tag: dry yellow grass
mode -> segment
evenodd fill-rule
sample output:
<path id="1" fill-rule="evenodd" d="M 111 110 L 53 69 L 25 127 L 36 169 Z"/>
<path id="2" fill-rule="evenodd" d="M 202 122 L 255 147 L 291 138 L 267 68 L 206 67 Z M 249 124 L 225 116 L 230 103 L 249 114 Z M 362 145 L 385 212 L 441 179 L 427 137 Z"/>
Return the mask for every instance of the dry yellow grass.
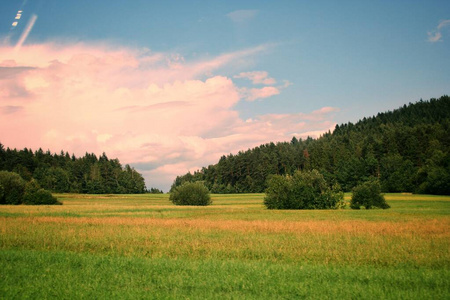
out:
<path id="1" fill-rule="evenodd" d="M 354 264 L 371 264 L 394 265 L 406 262 L 415 265 L 424 265 L 449 264 L 450 258 L 448 250 L 450 246 L 449 221 L 430 220 L 422 222 L 373 222 L 353 220 L 335 221 L 286 221 L 202 220 L 119 217 L 65 217 L 38 216 L 34 217 L 0 217 L 1 237 L 1 248 L 19 248 L 45 250 L 56 250 L 139 256 L 162 257 L 170 257 L 253 259 L 292 261 L 311 261 L 323 263 Z"/>
<path id="2" fill-rule="evenodd" d="M 446 266 L 450 266 L 450 219 L 448 215 L 448 198 L 416 195 L 391 195 L 391 204 L 393 208 L 389 210 L 357 211 L 348 210 L 326 211 L 267 211 L 262 204 L 263 195 L 223 195 L 213 197 L 214 205 L 207 207 L 183 207 L 170 205 L 167 195 L 114 196 L 62 195 L 63 206 L 0 206 L 0 249 L 32 249 L 50 251 L 63 251 L 144 257 L 165 257 L 172 258 L 262 260 L 289 262 L 331 263 L 356 265 L 371 264 L 377 265 Z"/>
<path id="3" fill-rule="evenodd" d="M 396 223 L 379 221 L 375 222 L 355 220 L 327 221 L 320 220 L 316 221 L 268 221 L 222 220 L 196 219 L 192 220 L 186 219 L 170 219 L 148 218 L 124 217 L 63 217 L 38 216 L 34 217 L 18 217 L 13 219 L 1 217 L 2 231 L 11 226 L 11 220 L 20 224 L 29 224 L 36 225 L 44 223 L 121 226 L 138 226 L 152 228 L 156 227 L 160 228 L 175 229 L 193 229 L 203 231 L 214 231 L 218 230 L 233 231 L 244 233 L 281 233 L 302 234 L 306 233 L 329 234 L 375 235 L 384 235 L 399 236 L 412 235 L 424 238 L 430 238 L 437 237 L 450 239 L 450 220 L 427 220 L 400 222 Z"/>

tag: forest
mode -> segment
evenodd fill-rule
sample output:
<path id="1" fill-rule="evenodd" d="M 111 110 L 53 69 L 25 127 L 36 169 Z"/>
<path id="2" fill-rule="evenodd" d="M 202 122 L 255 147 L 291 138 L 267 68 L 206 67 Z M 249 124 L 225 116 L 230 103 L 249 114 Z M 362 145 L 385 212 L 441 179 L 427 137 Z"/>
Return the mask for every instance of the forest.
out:
<path id="1" fill-rule="evenodd" d="M 99 158 L 94 154 L 85 153 L 85 156 L 78 158 L 68 153 L 53 154 L 49 151 L 44 152 L 41 148 L 34 152 L 30 149 L 17 150 L 6 148 L 0 143 L 0 170 L 18 173 L 24 180 L 29 181 L 32 179 L 36 180 L 40 187 L 53 192 L 62 193 L 68 192 L 75 193 L 104 194 L 135 194 L 147 192 L 144 179 L 141 174 L 127 164 L 123 168 L 118 159 L 109 159 L 104 152 Z"/>
<path id="2" fill-rule="evenodd" d="M 295 137 L 289 142 L 268 143 L 233 155 L 222 156 L 217 164 L 204 167 L 200 170 L 177 177 L 174 181 L 171 190 L 187 181 L 191 182 L 202 181 L 214 193 L 257 193 L 264 192 L 269 175 L 292 175 L 297 170 L 319 170 L 330 184 L 338 183 L 344 191 L 350 191 L 356 186 L 374 177 L 379 179 L 383 192 L 403 192 L 450 195 L 450 98 L 444 95 L 438 99 L 422 100 L 372 117 L 364 118 L 356 123 L 348 123 L 336 126 L 333 132 L 328 132 L 316 139 L 310 137 L 303 139 Z"/>

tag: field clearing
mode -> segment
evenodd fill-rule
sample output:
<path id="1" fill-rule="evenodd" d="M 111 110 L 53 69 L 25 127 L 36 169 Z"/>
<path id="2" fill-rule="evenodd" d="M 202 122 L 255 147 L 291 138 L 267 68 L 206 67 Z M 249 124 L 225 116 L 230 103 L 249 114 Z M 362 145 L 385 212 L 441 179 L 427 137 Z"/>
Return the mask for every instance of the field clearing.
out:
<path id="1" fill-rule="evenodd" d="M 298 211 L 288 210 L 270 211 L 263 206 L 263 194 L 233 195 L 213 195 L 213 205 L 206 207 L 173 206 L 166 195 L 83 195 L 63 194 L 57 196 L 64 206 L 0 206 L 0 298 L 54 298 L 58 297 L 131 298 L 236 298 L 368 298 L 447 299 L 450 291 L 450 197 L 406 194 L 387 194 L 386 199 L 392 208 L 387 210 L 330 210 Z"/>

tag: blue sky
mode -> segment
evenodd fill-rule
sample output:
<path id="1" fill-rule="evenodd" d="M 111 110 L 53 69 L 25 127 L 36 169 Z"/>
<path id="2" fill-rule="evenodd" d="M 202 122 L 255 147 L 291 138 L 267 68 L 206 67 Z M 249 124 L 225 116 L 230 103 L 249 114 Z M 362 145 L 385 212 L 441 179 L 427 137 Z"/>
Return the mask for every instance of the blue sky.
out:
<path id="1" fill-rule="evenodd" d="M 450 94 L 450 1 L 95 1 L 19 0 L 0 3 L 0 92 L 0 106 L 4 122 L 20 116 L 27 125 L 37 129 L 32 138 L 24 125 L 13 127 L 10 134 L 0 133 L 0 142 L 11 147 L 44 147 L 58 153 L 60 149 L 76 152 L 105 152 L 141 169 L 150 185 L 166 189 L 176 175 L 216 162 L 221 155 L 247 149 L 266 142 L 287 139 L 294 134 L 298 136 L 316 135 L 331 128 L 337 123 L 355 122 L 360 118 L 396 108 L 406 103 Z M 147 133 L 125 125 L 125 120 L 134 120 L 139 128 L 151 128 Z M 182 104 L 186 106 L 193 119 L 184 119 Z M 61 109 L 62 119 L 54 117 L 50 110 Z M 133 115 L 129 107 L 140 107 L 140 116 Z M 16 26 L 11 25 L 20 9 L 22 14 Z M 84 93 L 74 89 L 73 82 L 80 83 Z M 34 15 L 34 21 L 27 35 L 23 34 Z M 189 128 L 180 121 L 196 123 Z M 164 114 L 169 123 L 162 119 L 152 123 Z M 59 127 L 51 126 L 56 122 L 64 123 Z M 111 118 L 117 118 L 117 123 L 110 123 Z M 163 103 L 165 111 L 157 111 Z"/>

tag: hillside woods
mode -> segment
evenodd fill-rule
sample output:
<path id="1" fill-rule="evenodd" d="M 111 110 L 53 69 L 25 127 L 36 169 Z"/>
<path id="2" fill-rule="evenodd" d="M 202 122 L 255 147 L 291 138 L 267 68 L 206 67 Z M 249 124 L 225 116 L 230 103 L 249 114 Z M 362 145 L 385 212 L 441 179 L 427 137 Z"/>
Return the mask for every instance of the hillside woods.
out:
<path id="1" fill-rule="evenodd" d="M 380 180 L 383 192 L 408 192 L 450 195 L 450 99 L 447 95 L 440 98 L 406 105 L 398 109 L 360 120 L 355 124 L 349 123 L 336 126 L 333 132 L 326 133 L 317 139 L 309 138 L 304 140 L 293 137 L 290 142 L 268 143 L 252 149 L 222 157 L 217 164 L 205 167 L 200 170 L 177 177 L 172 185 L 172 189 L 186 181 L 203 181 L 212 193 L 259 193 L 265 190 L 267 178 L 273 174 L 293 174 L 295 170 L 310 170 L 315 169 L 321 172 L 330 183 L 338 183 L 345 191 L 349 191 L 358 184 L 367 180 L 371 177 L 376 177 Z"/>

